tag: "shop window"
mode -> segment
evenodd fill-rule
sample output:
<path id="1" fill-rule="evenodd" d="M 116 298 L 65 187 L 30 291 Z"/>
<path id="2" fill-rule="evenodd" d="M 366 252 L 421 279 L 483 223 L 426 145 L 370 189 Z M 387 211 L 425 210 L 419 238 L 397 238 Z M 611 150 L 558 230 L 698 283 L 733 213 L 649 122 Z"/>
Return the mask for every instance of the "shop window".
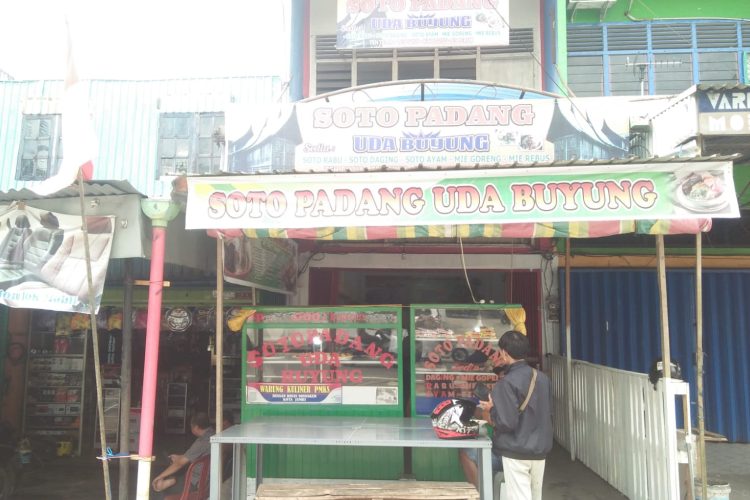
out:
<path id="1" fill-rule="evenodd" d="M 165 113 L 160 116 L 159 133 L 159 162 L 161 175 L 207 174 L 216 172 L 220 170 L 224 147 L 224 113 Z"/>
<path id="2" fill-rule="evenodd" d="M 700 69 L 699 78 L 702 83 L 722 83 L 739 81 L 738 77 L 739 73 L 737 53 L 732 52 L 709 52 L 699 54 Z M 747 81 L 748 75 L 745 76 Z"/>
<path id="3" fill-rule="evenodd" d="M 577 97 L 602 96 L 604 91 L 603 82 L 603 64 L 601 56 L 585 56 L 573 58 L 569 61 L 568 74 L 569 85 Z"/>
<path id="4" fill-rule="evenodd" d="M 439 78 L 450 79 L 455 79 L 476 80 L 476 61 L 475 57 L 470 59 L 448 59 L 440 61 L 439 74 Z"/>
<path id="5" fill-rule="evenodd" d="M 392 62 L 361 62 L 357 64 L 357 85 L 361 85 L 391 81 L 392 79 Z"/>
<path id="6" fill-rule="evenodd" d="M 335 45 L 336 35 L 319 35 L 315 37 L 315 94 L 318 95 L 352 86 L 391 81 L 413 79 L 430 79 L 436 77 L 454 79 L 476 80 L 478 64 L 509 54 L 534 53 L 534 32 L 532 28 L 510 29 L 510 44 L 505 46 L 468 47 L 380 49 L 338 50 Z"/>
<path id="7" fill-rule="evenodd" d="M 648 81 L 648 61 L 642 57 L 625 55 L 617 55 L 609 57 L 610 73 L 609 71 L 611 89 L 613 94 L 618 95 L 640 95 L 649 94 Z"/>
<path id="8" fill-rule="evenodd" d="M 423 79 L 430 79 L 434 78 L 434 62 L 430 60 L 428 61 L 399 61 L 398 66 L 398 80 Z"/>
<path id="9" fill-rule="evenodd" d="M 352 74 L 351 64 L 346 62 L 320 62 L 316 68 L 316 88 L 319 94 L 331 92 L 347 88 L 351 86 Z"/>
<path id="10" fill-rule="evenodd" d="M 568 27 L 568 67 L 569 85 L 578 96 L 655 94 L 668 95 L 680 93 L 695 83 L 741 83 L 743 78 L 739 65 L 746 47 L 750 45 L 750 25 L 746 22 L 697 20 L 693 21 L 627 23 L 573 24 Z M 743 75 L 746 83 L 750 75 Z"/>
<path id="11" fill-rule="evenodd" d="M 678 94 L 692 85 L 693 78 L 692 71 L 692 54 L 654 54 L 653 66 L 655 94 L 663 95 Z"/>
<path id="12" fill-rule="evenodd" d="M 60 115 L 24 115 L 22 126 L 22 136 L 19 151 L 16 175 L 16 180 L 28 181 L 43 180 L 57 172 L 62 159 L 62 144 L 61 140 Z"/>

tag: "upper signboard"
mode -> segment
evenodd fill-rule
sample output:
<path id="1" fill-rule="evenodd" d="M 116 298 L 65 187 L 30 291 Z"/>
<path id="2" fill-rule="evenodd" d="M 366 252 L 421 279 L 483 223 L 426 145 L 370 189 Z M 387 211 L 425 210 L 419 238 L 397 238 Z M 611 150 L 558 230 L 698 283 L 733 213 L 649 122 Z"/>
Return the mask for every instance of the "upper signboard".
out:
<path id="1" fill-rule="evenodd" d="M 628 155 L 627 129 L 616 130 L 616 109 L 608 107 L 604 116 L 601 109 L 589 109 L 570 100 L 546 99 L 542 100 L 511 100 L 333 103 L 322 100 L 296 103 L 286 108 L 279 108 L 267 116 L 249 111 L 245 116 L 236 116 L 242 110 L 227 112 L 227 134 L 229 153 L 229 171 L 237 173 L 360 171 L 384 166 L 409 168 L 466 165 L 501 165 L 546 163 L 577 158 L 617 159 Z"/>
<path id="2" fill-rule="evenodd" d="M 696 93 L 698 109 L 699 130 L 702 135 L 750 135 L 750 90 L 743 88 L 730 88 L 704 91 L 700 90 Z"/>
<path id="3" fill-rule="evenodd" d="M 338 0 L 337 17 L 337 49 L 395 48 L 410 47 L 465 47 L 509 45 L 509 5 L 508 0 Z"/>

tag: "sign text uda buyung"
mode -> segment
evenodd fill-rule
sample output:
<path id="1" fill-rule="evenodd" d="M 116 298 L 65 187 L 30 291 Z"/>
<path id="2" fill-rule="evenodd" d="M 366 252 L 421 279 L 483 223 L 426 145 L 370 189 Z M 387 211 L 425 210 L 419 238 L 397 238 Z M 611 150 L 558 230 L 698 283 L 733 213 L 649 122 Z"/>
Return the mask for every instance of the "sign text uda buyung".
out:
<path id="1" fill-rule="evenodd" d="M 280 190 L 215 191 L 209 196 L 207 217 L 214 220 L 229 219 L 241 223 L 236 227 L 277 227 L 281 220 L 288 222 L 287 227 L 315 227 L 308 224 L 311 219 L 316 221 L 315 226 L 324 226 L 332 222 L 338 223 L 349 218 L 357 218 L 360 224 L 378 225 L 380 221 L 395 225 L 400 218 L 406 217 L 413 222 L 424 220 L 428 222 L 443 221 L 447 223 L 456 218 L 460 219 L 502 214 L 511 222 L 533 215 L 544 217 L 554 214 L 567 214 L 568 218 L 579 213 L 609 215 L 615 212 L 634 212 L 645 214 L 656 204 L 660 196 L 652 180 L 643 178 L 628 179 L 607 179 L 592 181 L 526 182 L 481 182 L 442 184 L 425 187 L 420 186 L 331 188 Z M 255 225 L 254 221 L 277 221 L 267 226 Z"/>

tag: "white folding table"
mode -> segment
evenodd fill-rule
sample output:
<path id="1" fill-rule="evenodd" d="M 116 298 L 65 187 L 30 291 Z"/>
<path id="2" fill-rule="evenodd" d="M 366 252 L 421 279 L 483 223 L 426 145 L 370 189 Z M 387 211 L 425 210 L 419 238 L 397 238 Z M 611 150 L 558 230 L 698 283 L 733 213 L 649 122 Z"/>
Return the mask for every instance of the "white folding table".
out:
<path id="1" fill-rule="evenodd" d="M 429 418 L 359 417 L 275 416 L 255 417 L 251 422 L 236 425 L 211 437 L 210 499 L 218 500 L 221 487 L 220 455 L 222 444 L 233 444 L 233 455 L 232 498 L 245 500 L 246 496 L 246 473 L 244 445 L 255 445 L 256 455 L 256 489 L 263 483 L 263 444 L 296 445 L 423 448 L 477 448 L 480 495 L 481 500 L 492 500 L 491 439 L 483 432 L 477 439 L 459 440 L 438 439 L 435 435 Z"/>

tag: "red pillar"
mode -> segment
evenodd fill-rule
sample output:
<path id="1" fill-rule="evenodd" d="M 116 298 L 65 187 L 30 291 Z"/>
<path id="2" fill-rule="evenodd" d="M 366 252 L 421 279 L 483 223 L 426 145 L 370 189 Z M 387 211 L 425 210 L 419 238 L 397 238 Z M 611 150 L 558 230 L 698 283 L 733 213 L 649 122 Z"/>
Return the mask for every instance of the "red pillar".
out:
<path id="1" fill-rule="evenodd" d="M 147 200 L 142 203 L 142 209 L 152 220 L 152 242 L 147 322 L 142 396 L 141 401 L 141 415 L 138 453 L 139 461 L 136 496 L 138 500 L 148 500 L 150 491 L 150 479 L 153 450 L 153 439 L 160 331 L 165 247 L 167 227 L 168 222 L 176 216 L 180 207 L 167 201 Z"/>

